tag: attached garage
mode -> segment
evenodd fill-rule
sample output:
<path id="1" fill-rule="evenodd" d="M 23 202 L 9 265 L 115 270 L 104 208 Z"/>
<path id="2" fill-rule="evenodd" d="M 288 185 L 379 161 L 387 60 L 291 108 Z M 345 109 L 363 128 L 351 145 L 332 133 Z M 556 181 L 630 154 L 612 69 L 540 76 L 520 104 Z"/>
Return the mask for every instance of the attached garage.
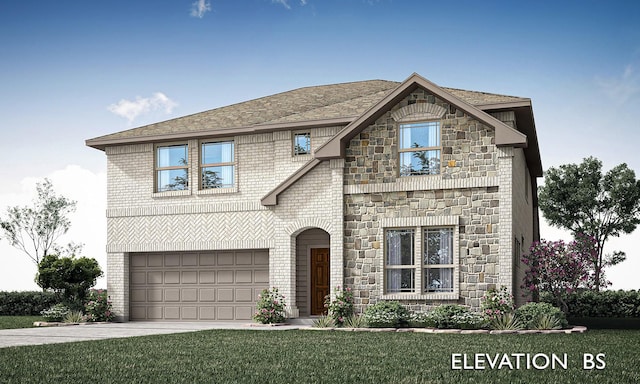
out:
<path id="1" fill-rule="evenodd" d="M 184 321 L 243 320 L 250 320 L 255 310 L 255 303 L 260 292 L 269 286 L 269 250 L 236 250 L 230 251 L 176 252 L 152 253 L 130 253 L 130 320 L 180 320 Z"/>

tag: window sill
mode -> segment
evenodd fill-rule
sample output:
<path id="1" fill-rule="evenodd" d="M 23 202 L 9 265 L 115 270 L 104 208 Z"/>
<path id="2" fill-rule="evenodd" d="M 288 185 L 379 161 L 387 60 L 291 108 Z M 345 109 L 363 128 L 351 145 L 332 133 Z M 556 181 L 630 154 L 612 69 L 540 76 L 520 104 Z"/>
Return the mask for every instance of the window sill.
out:
<path id="1" fill-rule="evenodd" d="M 401 293 L 383 294 L 380 299 L 387 300 L 459 300 L 459 293 L 455 292 L 442 293 L 428 293 L 424 294 L 408 293 Z"/>
<path id="2" fill-rule="evenodd" d="M 177 191 L 173 191 L 157 192 L 152 193 L 152 198 L 161 198 L 170 197 L 187 196 L 191 195 L 191 190 L 181 190 Z"/>
<path id="3" fill-rule="evenodd" d="M 311 154 L 306 154 L 302 155 L 293 155 L 291 159 L 293 163 L 294 162 L 305 162 L 310 160 L 314 158 L 313 157 Z"/>
<path id="4" fill-rule="evenodd" d="M 211 195 L 226 194 L 237 193 L 238 192 L 238 188 L 239 187 L 235 186 L 234 187 L 224 188 L 214 188 L 199 190 L 195 192 L 195 195 Z"/>

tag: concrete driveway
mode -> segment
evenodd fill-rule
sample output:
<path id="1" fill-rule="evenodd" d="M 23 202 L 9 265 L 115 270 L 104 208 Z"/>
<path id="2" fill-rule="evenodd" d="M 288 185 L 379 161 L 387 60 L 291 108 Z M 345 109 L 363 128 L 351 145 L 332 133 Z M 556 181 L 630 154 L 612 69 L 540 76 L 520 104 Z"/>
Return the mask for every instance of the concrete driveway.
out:
<path id="1" fill-rule="evenodd" d="M 277 330 L 298 329 L 297 325 L 285 325 L 270 327 L 242 322 L 137 322 L 117 323 L 89 324 L 49 327 L 43 327 L 0 330 L 0 348 L 17 346 L 47 344 L 130 337 L 152 335 L 192 332 L 213 329 Z"/>

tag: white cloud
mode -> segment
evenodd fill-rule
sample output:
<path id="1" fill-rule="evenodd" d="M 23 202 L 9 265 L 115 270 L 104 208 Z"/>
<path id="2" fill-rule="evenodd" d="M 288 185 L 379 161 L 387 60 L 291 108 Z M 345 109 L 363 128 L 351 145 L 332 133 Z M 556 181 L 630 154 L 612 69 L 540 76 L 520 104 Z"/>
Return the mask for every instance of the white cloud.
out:
<path id="1" fill-rule="evenodd" d="M 620 76 L 609 78 L 595 78 L 598 85 L 605 94 L 614 101 L 622 104 L 626 102 L 639 93 L 640 93 L 640 77 L 632 65 L 627 65 Z"/>
<path id="2" fill-rule="evenodd" d="M 195 17 L 202 18 L 207 11 L 211 11 L 211 4 L 205 0 L 198 0 L 192 4 L 191 12 L 191 16 Z"/>
<path id="3" fill-rule="evenodd" d="M 68 232 L 58 240 L 58 244 L 65 244 L 71 241 L 84 244 L 81 256 L 96 258 L 106 276 L 107 271 L 106 256 L 106 173 L 95 173 L 76 165 L 69 165 L 63 169 L 55 171 L 46 176 L 51 180 L 56 194 L 64 196 L 77 202 L 76 211 L 69 215 L 71 226 Z M 35 265 L 27 256 L 11 246 L 6 240 L 2 239 L 0 243 L 0 291 L 23 290 L 36 290 L 41 289 L 35 284 L 34 279 L 37 269 Z M 21 187 L 19 193 L 0 193 L 0 214 L 4 216 L 5 209 L 10 206 L 18 206 L 31 205 L 36 195 L 36 183 L 44 180 L 40 178 L 28 177 L 18 182 Z M 97 287 L 106 288 L 106 277 L 104 276 L 97 281 Z"/>
<path id="4" fill-rule="evenodd" d="M 122 99 L 118 103 L 108 106 L 108 110 L 117 115 L 128 119 L 129 123 L 132 123 L 138 116 L 157 110 L 164 110 L 165 114 L 170 114 L 177 104 L 161 92 L 156 92 L 151 97 L 145 98 L 137 97 L 134 101 Z"/>
<path id="5" fill-rule="evenodd" d="M 283 5 L 286 9 L 291 9 L 291 7 L 288 3 L 288 0 L 272 0 L 272 3 L 279 4 Z"/>

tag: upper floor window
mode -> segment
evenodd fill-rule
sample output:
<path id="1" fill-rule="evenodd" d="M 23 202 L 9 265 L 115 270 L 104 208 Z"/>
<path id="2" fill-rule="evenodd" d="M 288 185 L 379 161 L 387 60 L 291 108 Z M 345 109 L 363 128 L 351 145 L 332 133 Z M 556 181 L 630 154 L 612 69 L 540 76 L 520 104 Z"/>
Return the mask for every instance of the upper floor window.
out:
<path id="1" fill-rule="evenodd" d="M 293 140 L 293 155 L 305 155 L 311 153 L 311 144 L 310 135 L 309 131 L 304 133 L 295 133 Z"/>
<path id="2" fill-rule="evenodd" d="M 170 144 L 168 145 L 160 145 L 156 146 L 156 192 L 184 190 L 188 188 L 188 144 Z"/>
<path id="3" fill-rule="evenodd" d="M 417 123 L 400 124 L 399 129 L 399 138 L 400 176 L 440 174 L 440 169 L 441 148 L 440 133 L 440 122 L 421 122 Z"/>
<path id="4" fill-rule="evenodd" d="M 234 167 L 235 169 L 234 145 L 234 141 L 223 141 L 221 142 L 205 142 L 201 144 L 201 162 L 200 166 L 201 180 L 201 189 L 220 188 L 228 188 L 234 186 Z"/>

